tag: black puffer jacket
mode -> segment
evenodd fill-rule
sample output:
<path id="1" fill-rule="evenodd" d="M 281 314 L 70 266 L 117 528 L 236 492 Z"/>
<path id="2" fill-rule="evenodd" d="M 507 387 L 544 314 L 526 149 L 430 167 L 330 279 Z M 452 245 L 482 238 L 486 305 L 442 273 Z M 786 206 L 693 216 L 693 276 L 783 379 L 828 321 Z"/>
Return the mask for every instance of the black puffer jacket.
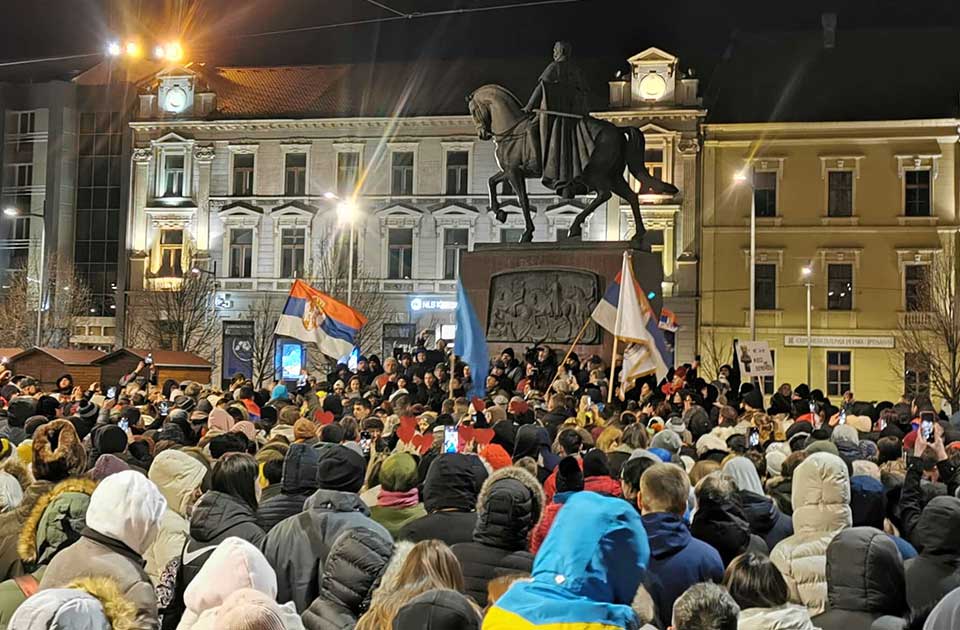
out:
<path id="1" fill-rule="evenodd" d="M 782 540 L 794 534 L 792 518 L 782 513 L 772 499 L 752 492 L 740 490 L 738 494 L 743 510 L 752 532 L 762 538 L 767 546 L 771 550 Z"/>
<path id="2" fill-rule="evenodd" d="M 336 540 L 330 550 L 323 568 L 323 574 L 319 586 L 319 594 L 301 617 L 306 630 L 353 630 L 359 617 L 369 608 L 372 595 L 393 553 L 393 542 L 371 529 L 359 527 L 344 532 Z"/>
<path id="3" fill-rule="evenodd" d="M 883 532 L 871 527 L 856 527 L 843 530 L 836 535 L 828 547 L 826 557 L 826 574 L 828 585 L 828 610 L 813 618 L 813 625 L 825 630 L 870 630 L 874 621 L 883 615 L 902 616 L 906 613 L 905 588 L 903 562 L 895 543 Z"/>
<path id="4" fill-rule="evenodd" d="M 431 463 L 425 479 L 423 489 L 423 502 L 428 515 L 407 523 L 399 532 L 398 539 L 416 542 L 429 539 L 441 540 L 450 546 L 463 542 L 470 542 L 477 520 L 476 509 L 477 497 L 487 477 L 487 472 L 480 459 L 473 455 L 451 453 L 441 455 Z"/>
<path id="5" fill-rule="evenodd" d="M 301 615 L 319 594 L 322 571 L 331 547 L 343 531 L 361 527 L 372 530 L 386 540 L 392 540 L 388 531 L 369 517 L 370 511 L 357 494 L 320 489 L 305 501 L 303 512 L 288 518 L 276 525 L 268 534 L 261 548 L 277 575 L 278 590 L 277 601 L 293 601 Z"/>
<path id="6" fill-rule="evenodd" d="M 461 564 L 465 580 L 466 594 L 483 607 L 487 602 L 487 583 L 494 577 L 516 573 L 529 573 L 532 569 L 533 557 L 527 550 L 529 534 L 538 521 L 545 502 L 543 491 L 535 477 L 525 470 L 515 467 L 507 467 L 494 472 L 484 484 L 477 502 L 478 519 L 473 534 L 473 542 L 455 544 L 452 549 Z"/>
<path id="7" fill-rule="evenodd" d="M 919 555 L 906 563 L 906 585 L 907 601 L 911 612 L 921 611 L 938 601 L 955 585 L 951 577 L 960 567 L 960 498 L 942 496 L 932 499 L 924 508 L 910 539 L 918 549 Z"/>
<path id="8" fill-rule="evenodd" d="M 750 550 L 767 556 L 770 552 L 762 538 L 753 534 L 740 506 L 732 500 L 717 493 L 703 491 L 699 496 L 697 509 L 689 532 L 696 538 L 711 545 L 720 553 L 724 566 L 728 565 L 732 559 Z"/>
<path id="9" fill-rule="evenodd" d="M 228 537 L 235 536 L 259 546 L 265 538 L 265 533 L 257 523 L 256 516 L 252 508 L 240 499 L 218 491 L 209 491 L 202 496 L 196 505 L 190 520 L 190 536 L 183 555 L 182 569 L 184 580 L 183 587 L 190 583 L 203 565 L 215 546 Z"/>
<path id="10" fill-rule="evenodd" d="M 307 498 L 318 488 L 317 473 L 320 452 L 310 445 L 295 443 L 290 446 L 284 459 L 280 494 L 264 501 L 260 504 L 257 515 L 261 526 L 267 533 L 279 522 L 292 515 L 300 513 Z"/>

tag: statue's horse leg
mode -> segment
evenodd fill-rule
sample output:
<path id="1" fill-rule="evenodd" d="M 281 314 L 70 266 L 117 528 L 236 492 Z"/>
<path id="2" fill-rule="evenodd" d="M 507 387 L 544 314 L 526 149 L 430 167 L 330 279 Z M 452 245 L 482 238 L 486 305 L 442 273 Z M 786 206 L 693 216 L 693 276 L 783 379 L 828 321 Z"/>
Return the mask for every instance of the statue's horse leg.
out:
<path id="1" fill-rule="evenodd" d="M 531 217 L 532 212 L 526 186 L 526 182 L 525 175 L 521 169 L 516 167 L 506 170 L 505 175 L 517 194 L 519 203 L 525 220 L 525 230 L 520 240 L 521 243 L 525 243 L 532 242 L 534 233 L 534 224 Z"/>
<path id="2" fill-rule="evenodd" d="M 642 247 L 644 235 L 646 231 L 642 217 L 640 207 L 638 196 L 630 187 L 625 178 L 619 177 L 614 180 L 613 185 L 613 192 L 625 200 L 630 204 L 634 219 L 635 225 L 635 233 L 631 240 L 632 246 L 638 249 Z"/>
<path id="3" fill-rule="evenodd" d="M 505 180 L 505 173 L 501 171 L 490 177 L 488 181 L 490 210 L 495 213 L 495 217 L 500 223 L 504 223 L 507 218 L 506 213 L 501 209 L 496 189 L 498 184 Z"/>

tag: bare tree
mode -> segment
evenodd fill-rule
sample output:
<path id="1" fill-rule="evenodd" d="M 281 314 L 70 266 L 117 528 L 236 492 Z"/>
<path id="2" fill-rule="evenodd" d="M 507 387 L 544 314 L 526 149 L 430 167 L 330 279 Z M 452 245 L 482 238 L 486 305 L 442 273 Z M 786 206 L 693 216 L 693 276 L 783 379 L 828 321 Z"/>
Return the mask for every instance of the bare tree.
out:
<path id="1" fill-rule="evenodd" d="M 732 347 L 724 344 L 719 340 L 715 329 L 709 328 L 701 332 L 700 337 L 700 350 L 702 371 L 701 375 L 709 381 L 716 380 L 719 375 L 720 367 L 728 362 L 732 355 Z"/>
<path id="2" fill-rule="evenodd" d="M 89 316 L 92 300 L 88 287 L 69 262 L 60 263 L 55 256 L 49 256 L 44 266 L 44 306 L 41 318 L 40 346 L 62 348 L 70 346 L 70 338 L 79 318 Z M 36 342 L 38 287 L 35 271 L 26 265 L 6 273 L 6 280 L 0 293 L 0 329 L 4 334 L 4 345 L 23 348 L 32 347 Z"/>
<path id="3" fill-rule="evenodd" d="M 249 305 L 246 311 L 246 319 L 253 323 L 253 331 L 251 357 L 253 380 L 258 388 L 262 387 L 263 383 L 274 379 L 276 370 L 274 334 L 279 316 L 283 306 L 284 297 L 276 294 L 261 294 L 256 300 Z"/>
<path id="4" fill-rule="evenodd" d="M 928 378 L 930 391 L 950 403 L 952 410 L 958 410 L 960 401 L 960 310 L 956 293 L 956 245 L 950 241 L 926 266 L 923 278 L 915 292 L 908 296 L 909 310 L 901 316 L 895 335 L 897 345 L 903 356 L 892 353 L 891 369 L 899 379 L 906 380 L 907 373 L 918 381 L 919 389 L 923 389 Z"/>
<path id="5" fill-rule="evenodd" d="M 359 332 L 356 345 L 365 353 L 379 352 L 382 339 L 383 323 L 390 321 L 387 303 L 378 279 L 367 272 L 357 264 L 355 252 L 352 298 L 350 306 L 367 318 L 367 323 Z M 325 248 L 315 257 L 311 266 L 311 277 L 307 280 L 313 287 L 343 303 L 347 303 L 348 285 L 348 250 L 341 238 Z M 310 370 L 326 369 L 334 361 L 310 352 Z"/>
<path id="6" fill-rule="evenodd" d="M 136 313 L 128 319 L 130 333 L 129 337 L 136 346 L 149 349 L 160 349 L 189 352 L 202 356 L 215 363 L 220 329 L 220 323 L 215 310 L 216 282 L 212 275 L 203 269 L 196 272 L 189 271 L 181 277 L 166 279 L 165 284 L 143 293 Z"/>

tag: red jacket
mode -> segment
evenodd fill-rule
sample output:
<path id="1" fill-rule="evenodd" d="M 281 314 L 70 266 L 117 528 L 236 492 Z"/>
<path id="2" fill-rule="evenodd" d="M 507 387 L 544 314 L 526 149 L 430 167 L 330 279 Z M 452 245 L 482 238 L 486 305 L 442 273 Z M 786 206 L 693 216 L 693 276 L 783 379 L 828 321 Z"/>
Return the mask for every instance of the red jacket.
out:
<path id="1" fill-rule="evenodd" d="M 531 531 L 529 545 L 529 552 L 535 556 L 546 537 L 559 510 L 563 507 L 563 503 L 551 502 L 544 508 L 543 513 L 538 523 Z"/>
<path id="2" fill-rule="evenodd" d="M 620 483 L 616 480 L 609 476 L 591 476 L 584 479 L 584 490 L 615 497 L 622 497 L 622 489 Z"/>

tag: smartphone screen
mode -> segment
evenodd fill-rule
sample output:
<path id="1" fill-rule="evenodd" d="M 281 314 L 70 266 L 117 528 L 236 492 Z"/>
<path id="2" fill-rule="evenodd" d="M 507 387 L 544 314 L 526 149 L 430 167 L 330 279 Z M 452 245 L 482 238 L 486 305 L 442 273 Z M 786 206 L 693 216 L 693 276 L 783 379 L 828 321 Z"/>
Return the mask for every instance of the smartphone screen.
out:
<path id="1" fill-rule="evenodd" d="M 882 418 L 878 420 L 878 427 L 880 431 L 884 431 L 887 426 L 886 420 L 882 419 Z"/>
<path id="2" fill-rule="evenodd" d="M 359 441 L 361 449 L 364 454 L 369 454 L 370 450 L 371 442 L 372 438 L 371 434 L 367 431 L 362 431 L 360 434 L 360 441 Z"/>
<path id="3" fill-rule="evenodd" d="M 457 453 L 459 446 L 459 436 L 458 427 L 450 425 L 444 427 L 444 434 L 443 453 Z"/>
<path id="4" fill-rule="evenodd" d="M 838 419 L 838 423 L 842 425 L 843 424 L 845 424 L 846 420 L 846 410 L 844 409 L 840 411 Z"/>
<path id="5" fill-rule="evenodd" d="M 166 401 L 162 401 L 158 404 L 160 416 L 168 416 L 169 406 Z"/>
<path id="6" fill-rule="evenodd" d="M 128 431 L 128 421 L 125 419 L 123 419 L 118 422 L 119 429 L 120 428 L 124 431 Z"/>
<path id="7" fill-rule="evenodd" d="M 758 428 L 753 428 L 750 432 L 748 442 L 749 447 L 755 447 L 759 446 L 760 442 L 760 437 Z"/>
<path id="8" fill-rule="evenodd" d="M 921 422 L 921 433 L 926 441 L 930 441 L 933 439 L 934 431 L 934 423 L 935 415 L 931 412 L 921 412 L 920 416 Z"/>
<path id="9" fill-rule="evenodd" d="M 115 398 L 117 389 L 116 387 L 110 387 L 108 390 L 107 395 L 107 399 L 111 399 Z"/>

